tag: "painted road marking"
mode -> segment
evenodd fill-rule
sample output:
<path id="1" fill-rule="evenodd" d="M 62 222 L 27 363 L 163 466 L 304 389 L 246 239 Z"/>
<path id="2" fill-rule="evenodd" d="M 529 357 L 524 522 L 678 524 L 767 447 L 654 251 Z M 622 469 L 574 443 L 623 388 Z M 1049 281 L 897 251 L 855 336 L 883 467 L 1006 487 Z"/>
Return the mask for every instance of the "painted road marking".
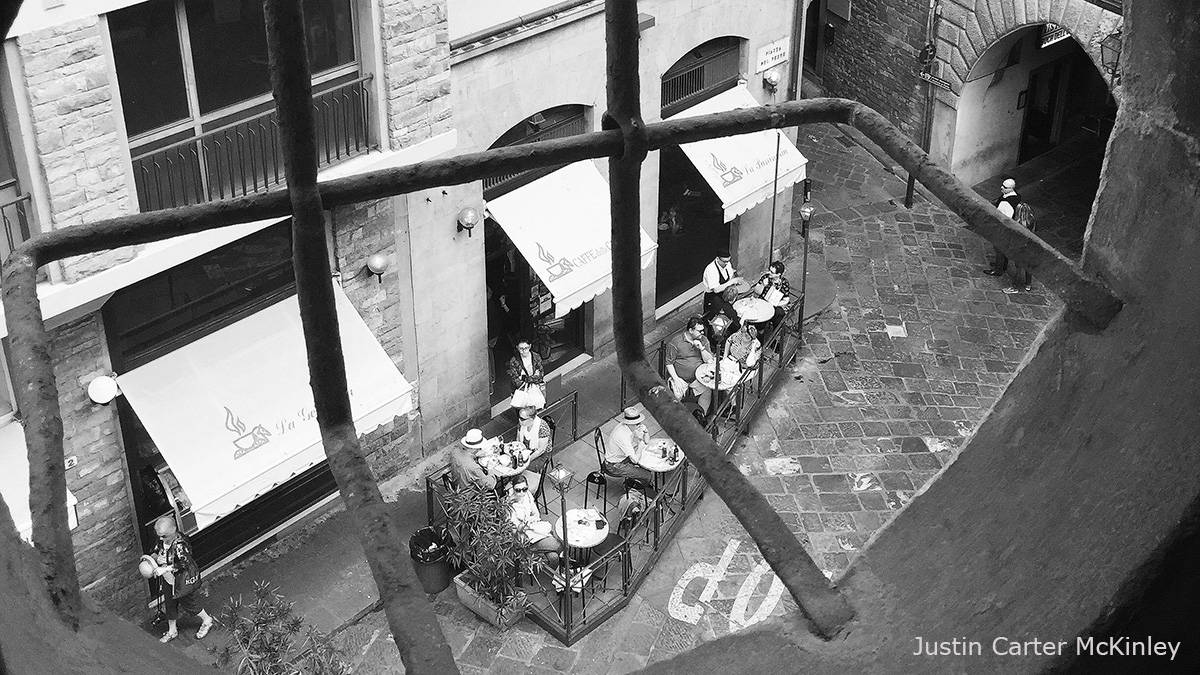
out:
<path id="1" fill-rule="evenodd" d="M 716 593 L 719 583 L 725 579 L 730 565 L 740 545 L 740 540 L 730 540 L 716 566 L 703 562 L 693 564 L 682 574 L 673 589 L 668 602 L 668 614 L 674 618 L 696 626 L 704 612 L 704 604 L 709 602 Z M 770 616 L 780 600 L 785 589 L 781 581 L 771 571 L 768 563 L 760 561 L 743 581 L 736 596 L 728 618 L 731 633 L 764 620 Z M 758 608 L 750 617 L 746 616 L 751 599 L 764 577 L 769 574 L 772 580 L 770 588 Z M 684 602 L 684 595 L 689 584 L 699 578 L 705 579 L 706 583 L 695 604 Z"/>

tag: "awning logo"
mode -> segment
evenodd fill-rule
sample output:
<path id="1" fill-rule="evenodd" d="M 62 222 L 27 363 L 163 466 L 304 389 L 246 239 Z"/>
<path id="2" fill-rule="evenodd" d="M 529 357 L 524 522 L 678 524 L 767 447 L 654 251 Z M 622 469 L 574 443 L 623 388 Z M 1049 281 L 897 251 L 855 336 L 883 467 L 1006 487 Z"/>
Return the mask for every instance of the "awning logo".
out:
<path id="1" fill-rule="evenodd" d="M 233 442 L 235 449 L 234 460 L 269 442 L 271 434 L 267 429 L 260 424 L 255 426 L 247 433 L 245 424 L 227 407 L 223 407 L 226 413 L 225 427 L 236 436 Z"/>
<path id="2" fill-rule="evenodd" d="M 727 187 L 742 179 L 743 175 L 741 171 L 738 167 L 728 168 L 715 154 L 710 153 L 713 167 L 718 173 L 722 181 L 722 186 Z"/>
<path id="3" fill-rule="evenodd" d="M 540 242 L 537 242 L 538 254 L 539 259 L 547 264 L 548 283 L 552 282 L 566 275 L 574 270 L 574 265 L 568 260 L 564 258 L 556 258 L 544 249 Z"/>

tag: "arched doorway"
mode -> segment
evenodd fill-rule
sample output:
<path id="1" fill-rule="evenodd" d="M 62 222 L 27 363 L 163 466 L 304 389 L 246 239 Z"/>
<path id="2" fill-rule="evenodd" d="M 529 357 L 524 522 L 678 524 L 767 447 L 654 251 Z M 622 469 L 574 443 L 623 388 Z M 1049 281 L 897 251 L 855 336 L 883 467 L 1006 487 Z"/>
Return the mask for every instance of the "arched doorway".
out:
<path id="1" fill-rule="evenodd" d="M 512 391 L 504 366 L 514 354 L 516 341 L 523 338 L 530 339 L 543 360 L 545 372 L 549 372 L 582 353 L 585 347 L 585 306 L 577 307 L 564 316 L 556 316 L 555 299 L 544 280 L 539 276 L 499 222 L 488 214 L 484 221 L 488 323 L 489 364 L 492 378 L 491 402 L 494 406 L 511 395 Z M 561 105 L 535 113 L 507 130 L 489 149 L 582 134 L 589 130 L 588 108 L 581 105 Z M 484 179 L 483 197 L 490 202 L 552 173 L 562 167 L 553 166 Z"/>
<path id="2" fill-rule="evenodd" d="M 724 220 L 721 201 L 678 146 L 662 149 L 660 157 L 658 242 L 659 250 L 656 272 L 656 307 L 662 307 L 699 285 L 704 268 L 720 250 L 730 248 L 730 223 Z M 743 72 L 742 39 L 734 36 L 712 39 L 690 51 L 671 66 L 662 76 L 661 117 L 666 119 L 736 86 Z"/>
<path id="3" fill-rule="evenodd" d="M 1051 23 L 1024 27 L 1000 38 L 980 55 L 962 86 L 958 101 L 952 163 L 952 172 L 990 199 L 1006 176 L 1016 178 L 1020 194 L 1033 205 L 1038 218 L 1038 234 L 1068 256 L 1079 257 L 1092 201 L 1096 192 L 1105 147 L 1117 106 L 1096 64 L 1066 30 Z"/>

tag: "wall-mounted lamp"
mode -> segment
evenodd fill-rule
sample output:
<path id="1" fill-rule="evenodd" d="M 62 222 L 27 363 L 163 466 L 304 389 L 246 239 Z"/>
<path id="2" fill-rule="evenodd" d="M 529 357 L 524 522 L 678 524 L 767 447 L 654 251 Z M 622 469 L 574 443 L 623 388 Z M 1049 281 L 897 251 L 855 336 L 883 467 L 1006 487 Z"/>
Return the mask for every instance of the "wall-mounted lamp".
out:
<path id="1" fill-rule="evenodd" d="M 103 405 L 109 404 L 120 392 L 119 386 L 114 378 L 110 376 L 104 375 L 95 378 L 88 383 L 87 390 L 89 398 L 95 403 Z"/>
<path id="2" fill-rule="evenodd" d="M 776 69 L 771 69 L 763 74 L 763 87 L 769 92 L 773 94 L 775 93 L 782 79 L 780 74 Z"/>
<path id="3" fill-rule="evenodd" d="M 480 217 L 479 211 L 472 207 L 465 207 L 458 212 L 457 219 L 457 232 L 467 231 L 469 238 L 474 227 L 479 223 Z"/>
<path id="4" fill-rule="evenodd" d="M 387 255 L 382 253 L 377 253 L 370 256 L 366 262 L 366 267 L 369 272 L 375 275 L 379 278 L 379 282 L 382 283 L 382 275 L 390 268 L 391 260 Z"/>
<path id="5" fill-rule="evenodd" d="M 1100 44 L 1102 66 L 1110 75 L 1114 81 L 1119 80 L 1119 62 L 1122 46 L 1122 31 L 1118 30 L 1103 39 Z"/>
<path id="6" fill-rule="evenodd" d="M 825 47 L 833 47 L 836 43 L 836 25 L 830 22 L 825 24 L 824 29 L 824 37 Z"/>

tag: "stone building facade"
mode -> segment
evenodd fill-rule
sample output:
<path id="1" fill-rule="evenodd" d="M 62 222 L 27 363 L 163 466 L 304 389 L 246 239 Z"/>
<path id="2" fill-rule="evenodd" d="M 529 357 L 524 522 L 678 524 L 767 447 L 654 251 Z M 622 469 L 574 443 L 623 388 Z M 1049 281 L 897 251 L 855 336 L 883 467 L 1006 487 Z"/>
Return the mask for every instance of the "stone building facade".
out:
<path id="1" fill-rule="evenodd" d="M 108 20 L 112 12 L 138 9 L 136 0 L 96 3 L 74 0 L 48 10 L 39 3 L 25 3 L 4 47 L 5 124 L 21 164 L 22 188 L 29 193 L 35 234 L 138 211 L 139 202 Z M 132 565 L 147 544 L 138 516 L 137 498 L 118 407 L 93 404 L 86 389 L 95 378 L 115 374 L 102 307 L 114 293 L 187 261 L 198 259 L 236 238 L 260 230 L 271 223 L 243 225 L 236 234 L 203 235 L 73 258 L 47 265 L 42 307 L 51 331 L 65 428 L 68 483 L 78 521 L 73 533 L 81 582 L 96 600 L 130 616 L 145 609 L 149 592 Z M 327 177 L 438 157 L 452 150 L 456 141 L 450 113 L 447 21 L 444 3 L 378 2 L 354 2 L 356 57 L 362 74 L 371 76 L 371 152 L 326 167 Z M 396 260 L 407 237 L 409 201 L 424 201 L 424 194 L 339 208 L 329 214 L 335 268 L 343 290 L 395 366 L 414 385 L 412 410 L 364 433 L 363 447 L 381 482 L 414 465 L 439 442 L 423 436 L 422 411 L 437 421 L 451 416 L 461 420 L 481 411 L 461 404 L 446 413 L 425 397 L 416 364 L 417 345 L 410 334 L 414 297 L 425 290 L 401 273 L 405 265 L 394 264 L 379 278 L 365 270 L 364 261 L 374 253 Z M 430 248 L 424 254 L 437 260 L 445 254 Z"/>
<path id="2" fill-rule="evenodd" d="M 605 105 L 603 3 L 594 0 L 503 35 L 452 46 L 451 0 L 323 0 L 324 4 L 348 3 L 354 38 L 353 67 L 314 76 L 314 92 L 362 89 L 369 150 L 324 164 L 322 180 L 488 148 L 529 117 L 564 104 L 586 109 L 587 130 L 598 130 Z M 477 182 L 331 209 L 327 214 L 335 277 L 357 314 L 412 389 L 408 411 L 364 432 L 363 447 L 381 483 L 414 468 L 490 417 L 486 241 L 481 228 L 455 229 L 465 209 L 487 214 L 484 186 Z M 68 0 L 55 6 L 25 2 L 4 46 L 0 107 L 24 191 L 28 192 L 34 234 L 149 209 L 147 166 L 181 144 L 257 118 L 271 107 L 265 93 L 235 106 L 207 112 L 197 84 L 187 84 L 189 122 L 147 131 L 131 123 L 146 107 L 128 94 L 130 78 L 123 79 L 117 51 L 131 38 L 114 27 L 166 6 L 175 19 L 149 31 L 197 32 L 190 0 Z M 39 292 L 51 336 L 64 418 L 68 487 L 78 522 L 73 535 L 81 581 L 96 600 L 128 616 L 145 610 L 150 593 L 133 564 L 149 544 L 141 454 L 151 432 L 130 421 L 128 395 L 107 406 L 92 402 L 87 387 L 98 378 L 127 376 L 129 355 L 112 324 L 115 303 L 133 289 L 190 265 L 225 275 L 218 255 L 278 226 L 281 221 L 267 221 L 51 263 Z M 642 95 L 645 120 L 659 120 L 663 75 L 706 44 L 732 45 L 724 89 L 742 88 L 759 104 L 781 99 L 795 70 L 787 58 L 758 69 L 758 52 L 791 40 L 793 2 L 778 0 L 756 4 L 752 11 L 731 12 L 728 0 L 683 2 L 643 2 Z M 730 228 L 728 239 L 736 264 L 750 277 L 788 247 L 791 182 L 776 195 L 748 205 Z M 585 336 L 572 367 L 612 351 L 609 291 L 584 302 Z M 267 537 L 336 502 L 330 492 L 210 561 L 217 568 Z M 660 172 L 657 152 L 643 167 L 643 220 L 648 237 L 658 239 Z M 666 308 L 655 299 L 656 259 L 643 272 L 645 319 L 699 308 L 697 292 Z M 212 182 L 170 184 L 175 198 L 193 204 Z M 292 485 L 291 479 L 215 523 L 217 527 Z M 762 82 L 766 69 L 776 70 L 785 84 L 774 94 Z M 390 264 L 378 275 L 366 269 L 367 258 L 382 255 Z M 211 331 L 265 309 L 250 305 Z M 19 425 L 19 409 L 2 422 Z M 256 0 L 222 6 L 261 6 Z"/>
<path id="3" fill-rule="evenodd" d="M 1066 61 L 1077 51 L 1096 66 L 1091 74 L 1077 62 L 1070 76 L 1079 82 L 1085 77 L 1104 81 L 1111 90 L 1113 78 L 1104 65 L 1100 42 L 1121 29 L 1120 4 L 1103 0 L 940 0 L 935 21 L 930 17 L 931 4 L 923 0 L 857 0 L 850 2 L 822 2 L 821 20 L 824 26 L 818 81 L 829 94 L 859 100 L 886 115 L 896 125 L 920 143 L 928 129 L 930 153 L 969 183 L 1015 166 L 1022 159 L 1016 148 L 1020 146 L 1026 96 L 1035 96 L 1034 71 L 1057 60 Z M 928 70 L 943 86 L 922 82 L 919 59 L 934 23 L 936 56 Z M 1050 24 L 1065 31 L 1072 40 L 1064 44 L 1040 44 L 1043 27 Z M 1082 104 L 1088 117 L 1110 117 L 1102 101 Z M 926 120 L 927 96 L 934 97 Z M 1060 76 L 1066 90 L 1067 75 Z"/>

